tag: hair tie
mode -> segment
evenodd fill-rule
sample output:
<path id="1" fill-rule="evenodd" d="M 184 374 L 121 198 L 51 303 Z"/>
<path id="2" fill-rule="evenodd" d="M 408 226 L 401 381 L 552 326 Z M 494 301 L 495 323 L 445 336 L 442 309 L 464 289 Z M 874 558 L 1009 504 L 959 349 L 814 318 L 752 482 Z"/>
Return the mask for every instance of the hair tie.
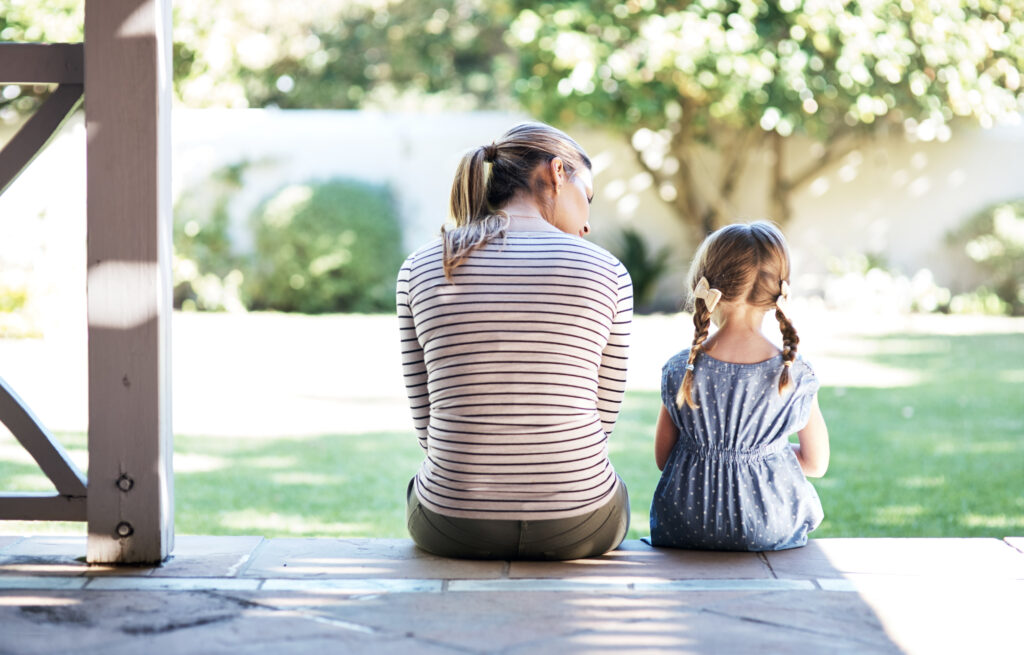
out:
<path id="1" fill-rule="evenodd" d="M 792 366 L 793 362 L 792 360 L 787 360 L 785 361 L 784 362 L 784 366 L 788 368 Z"/>
<path id="2" fill-rule="evenodd" d="M 691 371 L 691 372 L 695 370 L 695 367 L 693 363 L 688 363 L 685 368 L 687 369 L 685 370 Z"/>
<path id="3" fill-rule="evenodd" d="M 694 298 L 703 299 L 709 312 L 713 311 L 720 300 L 722 296 L 722 292 L 716 289 L 711 288 L 706 278 L 702 276 L 698 282 L 693 292 Z"/>
<path id="4" fill-rule="evenodd" d="M 497 156 L 498 152 L 498 146 L 492 142 L 491 144 L 483 147 L 484 157 L 484 161 L 489 162 L 494 162 Z"/>
<path id="5" fill-rule="evenodd" d="M 781 283 L 781 291 L 775 302 L 778 311 L 781 312 L 787 319 L 789 318 L 790 304 L 790 288 L 788 283 L 784 279 Z"/>

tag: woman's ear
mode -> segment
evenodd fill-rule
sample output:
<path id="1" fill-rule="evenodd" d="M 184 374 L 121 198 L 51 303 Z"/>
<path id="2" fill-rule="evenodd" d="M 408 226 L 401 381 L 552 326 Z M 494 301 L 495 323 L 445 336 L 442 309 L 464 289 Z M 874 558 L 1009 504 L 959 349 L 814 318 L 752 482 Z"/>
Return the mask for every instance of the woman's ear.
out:
<path id="1" fill-rule="evenodd" d="M 548 163 L 548 172 L 550 176 L 552 186 L 556 193 L 560 192 L 561 186 L 567 179 L 567 175 L 563 160 L 559 157 L 555 157 Z"/>

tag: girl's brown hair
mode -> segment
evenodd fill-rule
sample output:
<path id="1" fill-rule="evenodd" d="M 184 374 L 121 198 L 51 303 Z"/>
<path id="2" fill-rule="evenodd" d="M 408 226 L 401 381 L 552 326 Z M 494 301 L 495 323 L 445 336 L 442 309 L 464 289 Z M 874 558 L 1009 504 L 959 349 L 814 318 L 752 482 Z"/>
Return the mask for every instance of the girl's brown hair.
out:
<path id="1" fill-rule="evenodd" d="M 450 281 L 454 271 L 473 251 L 494 240 L 505 236 L 510 218 L 502 209 L 517 193 L 528 193 L 536 199 L 545 218 L 550 208 L 547 191 L 553 191 L 553 184 L 537 168 L 557 157 L 561 159 L 569 178 L 581 167 L 591 168 L 591 162 L 580 145 L 562 131 L 542 123 L 523 123 L 513 127 L 490 145 L 478 147 L 467 152 L 458 164 L 450 198 L 450 212 L 455 224 L 455 229 L 442 229 L 444 274 Z"/>
<path id="2" fill-rule="evenodd" d="M 688 281 L 691 292 L 689 308 L 693 313 L 695 331 L 684 379 L 676 398 L 676 405 L 681 408 L 684 403 L 694 409 L 699 408 L 693 399 L 693 365 L 708 335 L 711 314 L 705 300 L 693 297 L 693 292 L 701 278 L 706 278 L 710 287 L 721 292 L 721 302 L 742 301 L 757 307 L 773 308 L 783 336 L 783 365 L 779 382 L 780 395 L 792 386 L 789 369 L 795 359 L 799 340 L 793 324 L 776 305 L 782 293 L 782 282 L 789 283 L 790 269 L 790 257 L 784 237 L 777 227 L 770 222 L 758 221 L 748 224 L 736 224 L 723 227 L 707 237 L 698 249 L 690 268 Z"/>

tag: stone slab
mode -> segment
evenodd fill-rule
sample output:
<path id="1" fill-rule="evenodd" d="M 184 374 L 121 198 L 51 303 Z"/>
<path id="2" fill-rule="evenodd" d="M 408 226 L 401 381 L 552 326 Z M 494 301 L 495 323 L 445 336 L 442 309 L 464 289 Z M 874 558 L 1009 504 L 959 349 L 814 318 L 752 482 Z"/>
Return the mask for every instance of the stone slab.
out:
<path id="1" fill-rule="evenodd" d="M 648 578 L 652 580 L 705 579 L 719 579 L 734 578 L 743 579 L 772 578 L 772 573 L 757 553 L 719 552 L 655 548 L 639 540 L 626 540 L 620 548 L 601 557 L 565 562 L 512 562 L 508 574 L 509 578 L 576 578 L 593 576 L 610 577 Z"/>
<path id="2" fill-rule="evenodd" d="M 1024 581 L 961 577 L 957 578 L 902 576 L 860 575 L 850 577 L 857 589 L 857 597 L 870 606 L 887 632 L 905 653 L 1004 653 L 1019 652 L 1021 645 L 1021 618 L 1024 614 Z"/>
<path id="3" fill-rule="evenodd" d="M 0 536 L 0 555 L 4 554 L 3 553 L 4 549 L 17 543 L 23 539 L 23 537 L 17 536 Z"/>
<path id="4" fill-rule="evenodd" d="M 704 606 L 704 611 L 710 614 L 726 616 L 766 626 L 781 626 L 811 634 L 823 635 L 860 644 L 868 652 L 892 652 L 898 650 L 886 633 L 882 624 L 872 607 L 856 594 L 844 592 L 828 592 L 819 590 L 811 593 L 804 591 L 780 591 L 775 593 L 752 595 L 739 598 L 725 598 Z M 820 652 L 830 652 L 829 648 Z"/>
<path id="5" fill-rule="evenodd" d="M 70 653 L 94 655 L 153 653 L 189 653 L 232 654 L 240 652 L 266 654 L 317 652 L 404 654 L 408 653 L 453 654 L 453 649 L 408 637 L 399 630 L 379 630 L 308 611 L 261 606 L 232 597 L 205 593 L 85 592 L 49 592 L 26 596 L 0 592 L 0 619 L 5 645 L 17 644 L 17 653 L 27 655 Z"/>
<path id="6" fill-rule="evenodd" d="M 982 538 L 838 538 L 834 539 L 813 539 L 804 548 L 765 553 L 767 560 L 778 578 L 842 578 L 852 574 L 861 574 L 985 578 L 1024 579 L 1024 555 L 1001 540 Z"/>
<path id="7" fill-rule="evenodd" d="M 403 578 L 398 579 L 281 579 L 265 580 L 260 588 L 264 591 L 301 591 L 319 593 L 369 594 L 394 593 L 439 593 L 443 590 L 444 580 L 420 580 Z"/>
<path id="8" fill-rule="evenodd" d="M 6 575 L 0 577 L 0 590 L 70 590 L 81 589 L 86 584 L 87 580 L 81 577 L 31 576 L 20 576 Z"/>
<path id="9" fill-rule="evenodd" d="M 227 578 L 194 578 L 172 577 L 163 578 L 149 577 L 101 577 L 88 580 L 87 589 L 91 591 L 111 590 L 128 591 L 212 591 L 255 590 L 259 588 L 261 581 L 257 579 Z"/>
<path id="10" fill-rule="evenodd" d="M 318 605 L 319 597 L 267 598 L 265 594 L 244 596 L 260 603 L 310 603 L 310 608 L 325 616 L 385 631 L 399 631 L 421 641 L 450 647 L 473 653 L 501 653 L 510 648 L 523 647 L 525 652 L 539 644 L 584 630 L 615 630 L 641 620 L 658 621 L 662 630 L 688 617 L 691 623 L 699 621 L 698 613 L 702 604 L 728 597 L 737 597 L 741 592 L 678 594 L 652 594 L 560 592 L 477 592 L 473 593 L 412 594 L 386 595 L 363 599 L 334 600 L 332 604 Z"/>
<path id="11" fill-rule="evenodd" d="M 152 577 L 234 577 L 243 568 L 259 545 L 264 541 L 262 537 L 256 536 L 176 536 L 174 548 L 171 558 L 152 572 Z"/>
<path id="12" fill-rule="evenodd" d="M 86 552 L 86 537 L 68 536 L 34 536 L 25 538 L 7 546 L 0 554 L 0 576 L 23 576 L 30 575 L 53 576 L 82 576 L 89 567 L 84 560 Z"/>
<path id="13" fill-rule="evenodd" d="M 545 635 L 502 651 L 513 655 L 562 655 L 566 653 L 666 653 L 698 654 L 717 653 L 776 653 L 780 654 L 831 653 L 900 653 L 899 649 L 888 640 L 879 627 L 873 630 L 868 641 L 861 634 L 837 634 L 832 631 L 811 631 L 785 623 L 766 622 L 733 615 L 725 611 L 702 608 L 702 611 L 670 611 L 661 616 L 640 619 L 631 622 L 611 620 L 595 621 L 583 618 L 569 622 L 570 630 L 560 635 Z M 767 596 L 745 596 L 731 601 L 741 606 L 759 599 L 766 604 L 776 600 L 775 594 Z M 849 605 L 850 596 L 844 598 Z"/>
<path id="14" fill-rule="evenodd" d="M 498 561 L 456 560 L 438 557 L 417 549 L 409 539 L 284 539 L 269 539 L 254 554 L 250 562 L 239 570 L 239 576 L 266 578 L 356 578 L 472 579 L 501 577 L 506 563 Z"/>
<path id="15" fill-rule="evenodd" d="M 22 539 L 16 544 L 8 546 L 0 555 L 7 556 L 56 557 L 71 559 L 78 558 L 84 558 L 86 553 L 86 538 L 78 536 L 42 536 L 33 536 Z"/>

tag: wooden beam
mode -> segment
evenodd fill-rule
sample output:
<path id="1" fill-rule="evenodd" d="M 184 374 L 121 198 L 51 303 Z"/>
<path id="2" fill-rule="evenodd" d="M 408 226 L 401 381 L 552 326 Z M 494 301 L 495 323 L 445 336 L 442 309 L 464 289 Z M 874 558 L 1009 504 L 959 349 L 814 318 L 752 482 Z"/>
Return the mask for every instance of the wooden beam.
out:
<path id="1" fill-rule="evenodd" d="M 167 558 L 173 547 L 173 492 L 170 362 L 171 275 L 172 241 L 170 193 L 170 97 L 171 77 L 170 0 L 88 0 L 85 9 L 85 78 L 87 142 L 88 316 L 89 329 L 89 460 L 87 560 L 91 563 L 157 563 Z"/>
<path id="2" fill-rule="evenodd" d="M 0 420 L 10 431 L 37 463 L 61 495 L 85 497 L 86 493 L 86 481 L 59 443 L 46 429 L 4 379 L 0 378 Z M 0 507 L 3 502 L 3 496 L 0 496 Z"/>
<path id="3" fill-rule="evenodd" d="M 0 520 L 49 521 L 86 521 L 86 498 L 82 496 L 70 496 L 49 494 L 23 493 L 5 493 L 0 495 Z"/>
<path id="4" fill-rule="evenodd" d="M 82 84 L 84 79 L 83 52 L 83 43 L 0 43 L 0 84 Z"/>
<path id="5" fill-rule="evenodd" d="M 0 195 L 4 192 L 43 149 L 81 103 L 83 88 L 81 84 L 62 84 L 50 95 L 42 105 L 0 151 Z"/>

